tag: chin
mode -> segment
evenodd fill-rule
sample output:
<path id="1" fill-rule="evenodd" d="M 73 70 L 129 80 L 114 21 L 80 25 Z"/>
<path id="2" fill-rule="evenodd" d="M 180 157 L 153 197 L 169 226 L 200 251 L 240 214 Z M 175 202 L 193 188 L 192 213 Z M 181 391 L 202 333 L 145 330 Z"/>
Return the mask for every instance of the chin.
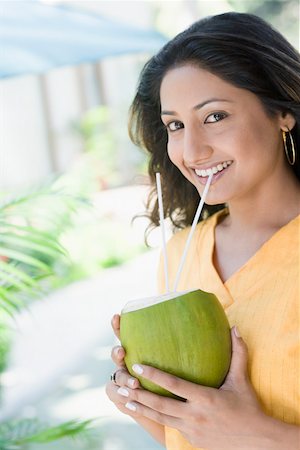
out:
<path id="1" fill-rule="evenodd" d="M 210 192 L 209 191 L 205 201 L 205 204 L 210 206 L 222 204 L 227 203 L 228 199 L 223 196 L 219 195 L 215 195 Z M 200 191 L 199 189 L 197 189 L 200 196 L 200 198 L 203 191 L 204 190 Z"/>

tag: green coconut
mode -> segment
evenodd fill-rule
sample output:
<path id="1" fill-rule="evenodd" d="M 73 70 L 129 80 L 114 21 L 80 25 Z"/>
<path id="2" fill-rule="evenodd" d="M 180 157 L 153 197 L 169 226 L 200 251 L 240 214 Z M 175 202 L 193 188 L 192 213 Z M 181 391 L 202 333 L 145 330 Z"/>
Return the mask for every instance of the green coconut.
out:
<path id="1" fill-rule="evenodd" d="M 125 361 L 128 371 L 137 378 L 145 389 L 161 395 L 175 397 L 170 392 L 133 372 L 132 365 L 136 363 L 149 365 L 157 368 L 186 380 L 202 385 L 218 388 L 223 382 L 229 369 L 231 357 L 231 340 L 229 323 L 222 307 L 215 295 L 199 290 L 179 292 L 146 299 L 132 301 L 126 304 L 121 313 L 120 332 L 121 343 L 126 352 Z"/>

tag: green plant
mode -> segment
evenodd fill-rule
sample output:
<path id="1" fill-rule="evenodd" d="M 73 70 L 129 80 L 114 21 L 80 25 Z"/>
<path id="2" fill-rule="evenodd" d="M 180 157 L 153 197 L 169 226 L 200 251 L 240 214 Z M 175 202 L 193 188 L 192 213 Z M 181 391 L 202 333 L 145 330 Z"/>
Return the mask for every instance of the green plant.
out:
<path id="1" fill-rule="evenodd" d="M 50 427 L 46 424 L 44 424 L 35 419 L 21 419 L 0 424 L 0 450 L 22 450 L 26 444 L 31 444 L 36 443 L 43 444 L 55 441 L 65 437 L 74 438 L 79 436 L 82 437 L 86 434 L 87 429 L 91 424 L 91 420 L 81 421 L 70 421 L 63 424 Z"/>
<path id="2" fill-rule="evenodd" d="M 12 211 L 17 203 L 24 203 L 30 200 L 24 197 L 17 202 L 14 201 L 6 202 L 0 206 L 0 274 L 1 278 L 0 295 L 0 301 L 1 309 L 11 314 L 23 306 L 26 299 L 35 297 L 41 290 L 40 280 L 52 274 L 53 270 L 49 261 L 55 259 L 59 259 L 67 256 L 65 251 L 59 243 L 49 233 L 35 228 L 23 217 L 15 215 Z"/>
<path id="3" fill-rule="evenodd" d="M 57 239 L 57 234 L 50 233 L 43 226 L 45 219 L 44 214 L 31 216 L 32 206 L 46 199 L 56 199 L 58 208 L 64 206 L 64 211 L 68 210 L 69 214 L 81 201 L 60 192 L 46 188 L 22 196 L 4 199 L 0 205 L 0 341 L 0 373 L 4 368 L 9 347 L 10 337 L 8 319 L 35 298 L 45 292 L 45 281 L 54 274 L 56 261 L 62 261 L 68 265 L 68 254 Z M 0 424 L 0 450 L 13 450 L 24 449 L 26 444 L 37 442 L 41 444 L 66 437 L 73 437 L 81 434 L 88 429 L 91 421 L 71 421 L 52 427 L 42 424 L 37 420 L 29 420 L 21 419 Z M 58 221 L 59 215 L 52 221 L 54 228 L 58 226 L 64 228 L 70 220 Z"/>
<path id="4" fill-rule="evenodd" d="M 122 107 L 118 110 L 114 110 L 102 105 L 87 111 L 83 116 L 78 123 L 74 124 L 74 128 L 81 137 L 83 144 L 84 152 L 81 158 L 80 169 L 83 176 L 81 176 L 81 183 L 87 186 L 93 184 L 95 191 L 105 188 L 111 188 L 131 184 L 137 173 L 146 173 L 146 154 L 143 152 L 138 152 L 128 138 L 127 124 L 123 117 L 127 115 L 127 105 L 125 111 Z"/>
<path id="5" fill-rule="evenodd" d="M 2 290 L 2 307 L 8 308 L 8 300 L 13 300 L 12 308 L 17 307 L 21 296 L 21 306 L 35 297 L 35 287 L 40 292 L 44 293 L 62 285 L 70 279 L 66 274 L 73 271 L 73 263 L 68 252 L 64 247 L 61 241 L 65 233 L 74 226 L 75 217 L 90 205 L 88 199 L 78 194 L 70 195 L 65 187 L 58 178 L 50 187 L 41 188 L 19 197 L 3 200 L 0 204 L 0 258 L 2 254 L 2 264 L 0 263 L 0 273 L 3 283 L 6 279 L 5 294 Z M 6 305 L 3 304 L 6 297 Z"/>

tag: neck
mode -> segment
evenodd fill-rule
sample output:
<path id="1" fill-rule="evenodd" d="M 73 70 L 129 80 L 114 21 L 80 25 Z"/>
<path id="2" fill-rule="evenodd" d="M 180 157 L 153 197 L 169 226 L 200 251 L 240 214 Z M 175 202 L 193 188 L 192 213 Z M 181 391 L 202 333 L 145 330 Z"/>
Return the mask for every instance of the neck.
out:
<path id="1" fill-rule="evenodd" d="M 229 216 L 227 216 L 226 225 L 230 226 L 233 230 L 244 230 L 244 232 L 261 229 L 262 230 L 271 229 L 275 230 L 280 228 L 286 224 L 295 217 L 300 214 L 300 184 L 296 177 L 291 177 L 290 173 L 281 184 L 275 183 L 270 187 L 263 186 L 256 192 L 250 192 L 247 196 L 228 203 Z"/>

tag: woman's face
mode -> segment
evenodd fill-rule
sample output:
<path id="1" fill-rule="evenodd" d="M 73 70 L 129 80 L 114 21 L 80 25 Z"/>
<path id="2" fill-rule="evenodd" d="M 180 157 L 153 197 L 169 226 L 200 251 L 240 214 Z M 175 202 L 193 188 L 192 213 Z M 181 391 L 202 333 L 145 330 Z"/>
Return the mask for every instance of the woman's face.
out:
<path id="1" fill-rule="evenodd" d="M 288 169 L 284 156 L 281 128 L 286 130 L 292 119 L 278 115 L 272 118 L 267 115 L 258 97 L 249 91 L 238 88 L 207 71 L 191 65 L 187 65 L 170 70 L 163 79 L 160 92 L 161 102 L 161 118 L 167 129 L 168 137 L 168 153 L 171 160 L 188 180 L 196 187 L 201 196 L 208 176 L 207 169 L 211 169 L 215 172 L 207 199 L 207 203 L 214 204 L 229 202 L 238 199 L 250 200 L 255 195 L 260 194 L 262 189 L 272 189 L 275 183 L 282 182 L 283 173 L 287 173 Z"/>

